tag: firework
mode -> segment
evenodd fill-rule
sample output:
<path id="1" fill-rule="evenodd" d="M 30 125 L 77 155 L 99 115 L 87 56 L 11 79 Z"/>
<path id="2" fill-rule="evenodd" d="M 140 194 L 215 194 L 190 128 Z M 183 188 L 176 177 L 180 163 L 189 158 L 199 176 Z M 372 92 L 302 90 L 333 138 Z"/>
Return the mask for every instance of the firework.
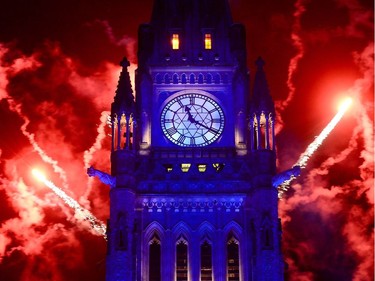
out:
<path id="1" fill-rule="evenodd" d="M 70 207 L 75 211 L 76 215 L 80 220 L 89 222 L 93 230 L 98 234 L 106 238 L 106 226 L 89 211 L 81 206 L 78 202 L 66 194 L 62 189 L 58 187 L 52 182 L 47 179 L 43 173 L 36 169 L 33 169 L 32 172 L 33 175 L 46 186 L 49 188 L 59 197 Z"/>
<path id="2" fill-rule="evenodd" d="M 319 148 L 322 143 L 332 131 L 336 126 L 342 118 L 352 103 L 352 99 L 348 96 L 340 105 L 337 113 L 324 129 L 322 131 L 300 156 L 297 162 L 292 166 L 298 166 L 302 169 L 306 167 L 308 161 L 315 151 Z M 289 185 L 291 181 L 296 178 L 293 175 L 291 178 L 285 181 L 278 187 L 279 193 L 280 198 L 284 192 L 289 189 Z"/>

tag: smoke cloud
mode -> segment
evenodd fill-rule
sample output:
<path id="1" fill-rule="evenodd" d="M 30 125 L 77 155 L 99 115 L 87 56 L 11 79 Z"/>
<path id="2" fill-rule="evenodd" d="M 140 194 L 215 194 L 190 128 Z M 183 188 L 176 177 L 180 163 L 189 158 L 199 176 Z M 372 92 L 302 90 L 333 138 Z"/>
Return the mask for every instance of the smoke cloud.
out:
<path id="1" fill-rule="evenodd" d="M 357 79 L 347 93 L 356 100 L 352 113 L 355 123 L 347 147 L 336 154 L 330 156 L 323 161 L 318 168 L 308 170 L 301 184 L 293 184 L 294 191 L 292 195 L 286 199 L 281 201 L 281 209 L 284 220 L 284 244 L 287 254 L 287 261 L 289 265 L 289 280 L 329 280 L 328 275 L 340 280 L 371 280 L 373 275 L 374 246 L 374 214 L 374 138 L 373 105 L 366 100 L 366 95 L 373 90 L 373 80 L 374 46 L 371 42 L 361 53 L 354 53 L 353 59 L 362 73 L 362 78 Z M 350 166 L 346 164 L 354 153 L 359 155 L 358 164 L 355 170 Z M 345 183 L 340 183 L 341 179 L 334 180 L 336 173 L 346 174 Z M 330 265 L 328 270 L 326 264 Z"/>
<path id="2" fill-rule="evenodd" d="M 106 123 L 121 69 L 118 63 L 125 54 L 131 62 L 130 72 L 133 85 L 136 65 L 136 34 L 138 25 L 150 19 L 151 1 L 135 1 L 88 3 L 71 1 L 52 4 L 46 0 L 37 5 L 21 6 L 15 1 L 5 1 L 0 13 L 0 25 L 8 27 L 0 31 L 0 185 L 0 266 L 1 278 L 8 281 L 19 280 L 104 280 L 105 242 L 102 237 L 93 235 L 75 216 L 73 211 L 52 192 L 32 177 L 30 172 L 34 168 L 40 169 L 58 186 L 102 221 L 107 219 L 109 211 L 108 187 L 86 176 L 86 168 L 93 164 L 100 170 L 109 172 L 110 130 Z M 373 70 L 374 56 L 373 33 L 373 1 L 343 0 L 312 1 L 296 0 L 294 4 L 280 1 L 267 1 L 259 2 L 236 0 L 234 4 L 236 21 L 245 23 L 254 36 L 248 36 L 249 57 L 263 56 L 267 63 L 267 77 L 278 114 L 278 155 L 280 170 L 288 169 L 334 114 L 329 106 L 340 96 L 350 95 L 354 100 L 353 106 L 315 155 L 280 203 L 283 231 L 284 256 L 289 267 L 286 274 L 286 281 L 369 280 L 373 279 L 374 227 L 374 123 Z"/>
<path id="3" fill-rule="evenodd" d="M 106 61 L 100 69 L 89 76 L 80 74 L 78 62 L 64 54 L 57 43 L 46 42 L 43 48 L 28 56 L 23 55 L 15 58 L 7 59 L 13 55 L 9 48 L 1 45 L 1 60 L 5 62 L 0 69 L 2 116 L 12 116 L 13 120 L 5 119 L 10 123 L 19 124 L 8 128 L 7 123 L 0 126 L 8 132 L 3 141 L 10 143 L 11 139 L 22 139 L 22 146 L 14 142 L 12 149 L 2 153 L 1 162 L 2 169 L 0 191 L 4 196 L 1 200 L 9 209 L 9 214 L 3 218 L 0 228 L 0 271 L 16 266 L 21 270 L 10 273 L 7 280 L 75 280 L 68 277 L 70 271 L 88 266 L 84 258 L 88 250 L 82 246 L 82 236 L 90 236 L 90 226 L 77 218 L 72 210 L 63 203 L 61 199 L 37 182 L 30 174 L 32 168 L 37 167 L 42 169 L 70 195 L 90 210 L 94 207 L 98 216 L 105 219 L 108 215 L 108 199 L 91 200 L 93 183 L 89 181 L 85 171 L 94 155 L 107 160 L 101 163 L 103 167 L 109 168 L 108 149 L 109 137 L 106 122 L 109 113 L 106 109 L 111 102 L 120 68 Z M 98 250 L 103 252 L 105 245 L 96 238 L 92 237 L 88 240 L 100 246 Z M 14 264 L 13 260 L 18 260 L 20 264 Z"/>

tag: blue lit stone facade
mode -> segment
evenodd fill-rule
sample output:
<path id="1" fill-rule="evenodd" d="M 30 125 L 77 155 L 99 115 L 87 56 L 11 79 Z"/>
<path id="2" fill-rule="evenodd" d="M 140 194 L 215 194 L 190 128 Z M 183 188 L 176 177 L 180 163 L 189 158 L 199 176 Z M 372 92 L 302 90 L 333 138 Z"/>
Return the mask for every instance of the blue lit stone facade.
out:
<path id="1" fill-rule="evenodd" d="M 257 72 L 250 92 L 246 60 L 245 31 L 242 25 L 232 23 L 228 0 L 205 1 L 199 0 L 180 1 L 172 0 L 155 0 L 152 18 L 149 24 L 140 25 L 139 32 L 138 68 L 136 72 L 136 96 L 131 88 L 126 58 L 121 64 L 123 68 L 112 107 L 112 142 L 111 165 L 110 216 L 108 227 L 107 281 L 135 281 L 213 280 L 218 281 L 235 280 L 270 281 L 283 280 L 283 270 L 284 264 L 280 248 L 281 232 L 278 216 L 278 204 L 277 189 L 273 187 L 272 182 L 276 167 L 274 128 L 275 113 L 273 103 L 269 93 L 261 58 L 257 62 Z M 162 122 L 170 122 L 163 127 L 161 123 L 161 115 L 166 105 L 180 95 L 203 95 L 216 103 L 224 113 L 222 133 L 218 131 L 220 120 L 210 113 L 215 111 L 203 102 L 197 105 L 187 99 L 181 102 L 180 107 Z M 179 131 L 181 144 L 173 142 L 164 134 L 167 129 Z M 216 137 L 209 145 L 196 145 L 203 134 L 206 139 Z"/>

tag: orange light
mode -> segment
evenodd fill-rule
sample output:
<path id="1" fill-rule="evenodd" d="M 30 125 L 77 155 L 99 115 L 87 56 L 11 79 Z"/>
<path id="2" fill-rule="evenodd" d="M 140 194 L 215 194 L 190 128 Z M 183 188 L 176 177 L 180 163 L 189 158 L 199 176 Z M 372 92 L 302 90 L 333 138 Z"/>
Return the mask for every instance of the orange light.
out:
<path id="1" fill-rule="evenodd" d="M 45 182 L 46 180 L 46 178 L 44 174 L 38 170 L 37 169 L 33 169 L 32 172 L 33 176 L 37 178 L 40 181 Z"/>
<path id="2" fill-rule="evenodd" d="M 340 104 L 338 108 L 339 111 L 345 111 L 350 107 L 353 102 L 352 98 L 350 97 L 346 97 Z"/>
<path id="3" fill-rule="evenodd" d="M 172 49 L 176 50 L 179 49 L 179 34 L 173 34 L 172 37 Z"/>
<path id="4" fill-rule="evenodd" d="M 205 42 L 204 40 L 205 44 L 205 49 L 212 49 L 212 41 L 211 34 L 205 34 Z"/>

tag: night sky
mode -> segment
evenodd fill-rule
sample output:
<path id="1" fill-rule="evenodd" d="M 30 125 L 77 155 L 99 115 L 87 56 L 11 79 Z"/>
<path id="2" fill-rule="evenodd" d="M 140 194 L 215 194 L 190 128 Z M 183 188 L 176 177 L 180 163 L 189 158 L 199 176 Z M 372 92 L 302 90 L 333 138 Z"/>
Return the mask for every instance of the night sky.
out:
<path id="1" fill-rule="evenodd" d="M 2 2 L 0 6 L 0 262 L 0 280 L 13 281 L 74 280 L 104 280 L 106 247 L 104 239 L 93 232 L 88 222 L 84 222 L 55 194 L 31 175 L 31 170 L 36 167 L 44 172 L 48 178 L 101 220 L 105 222 L 109 215 L 108 187 L 86 175 L 86 168 L 92 165 L 104 171 L 110 171 L 110 146 L 109 129 L 105 124 L 115 92 L 120 71 L 119 62 L 126 55 L 131 63 L 130 71 L 136 70 L 137 29 L 140 23 L 149 22 L 153 0 L 132 1 L 128 0 L 33 1 L 13 0 Z M 350 280 L 366 281 L 374 279 L 374 86 L 373 0 L 264 0 L 260 1 L 230 0 L 234 21 L 245 24 L 247 31 L 248 61 L 251 77 L 254 77 L 254 62 L 259 55 L 266 61 L 265 70 L 279 116 L 277 141 L 278 171 L 290 169 L 300 155 L 335 115 L 341 99 L 350 95 L 355 103 L 309 161 L 299 178 L 293 181 L 291 187 L 280 202 L 280 214 L 283 224 L 283 246 L 285 259 L 289 266 L 287 280 L 299 281 Z"/>

